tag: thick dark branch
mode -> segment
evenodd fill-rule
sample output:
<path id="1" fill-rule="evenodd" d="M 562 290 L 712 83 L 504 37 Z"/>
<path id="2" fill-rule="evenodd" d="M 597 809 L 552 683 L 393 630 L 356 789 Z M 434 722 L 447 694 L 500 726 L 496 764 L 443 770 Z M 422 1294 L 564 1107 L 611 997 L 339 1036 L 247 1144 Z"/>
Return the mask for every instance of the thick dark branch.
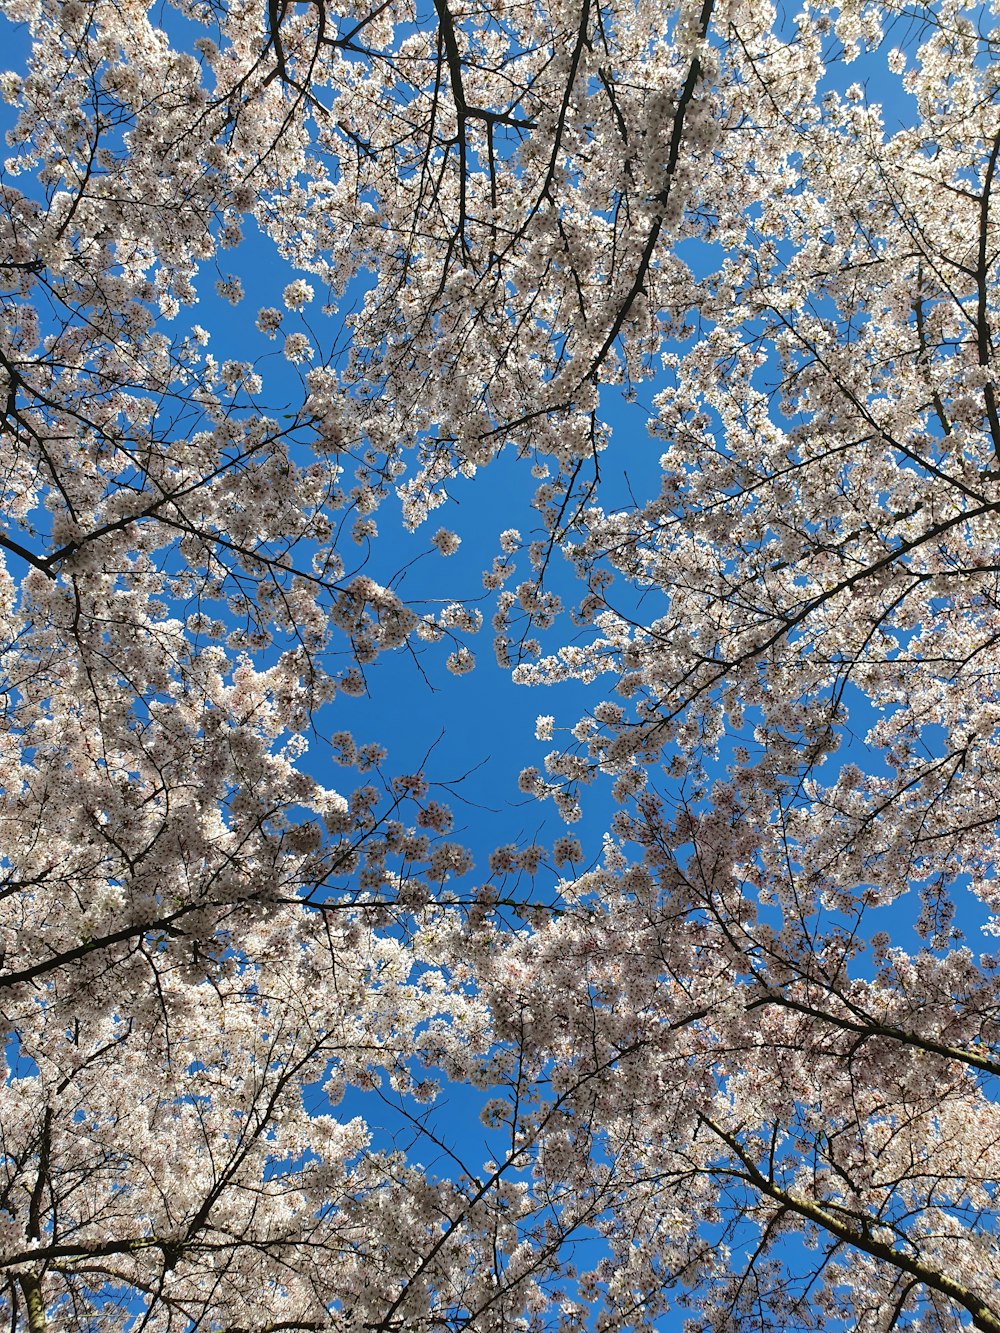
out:
<path id="1" fill-rule="evenodd" d="M 594 376 L 618 337 L 638 296 L 644 292 L 647 277 L 663 224 L 663 213 L 658 213 L 654 217 L 632 284 L 617 312 L 613 324 L 581 383 Z M 686 114 L 702 75 L 702 65 L 696 55 L 692 60 L 675 110 L 665 169 L 666 181 L 654 200 L 661 206 L 666 204 L 679 158 Z M 697 29 L 700 40 L 706 37 L 715 0 L 704 0 Z"/>
<path id="2" fill-rule="evenodd" d="M 976 270 L 977 292 L 977 309 L 976 332 L 979 365 L 985 367 L 991 365 L 992 345 L 988 317 L 988 272 L 990 265 L 987 252 L 990 203 L 1000 145 L 1000 132 L 994 139 L 984 178 L 980 208 L 977 266 Z M 985 405 L 996 457 L 1000 462 L 1000 418 L 995 390 L 991 381 L 984 386 Z"/>
<path id="3" fill-rule="evenodd" d="M 38 1166 L 35 1183 L 29 1200 L 28 1234 L 32 1239 L 39 1240 L 42 1234 L 42 1200 L 49 1176 L 51 1147 L 51 1129 L 53 1116 L 52 1107 L 46 1107 L 39 1138 L 38 1155 Z"/>
<path id="4" fill-rule="evenodd" d="M 48 560 L 40 557 L 5 534 L 0 534 L 0 547 L 7 550 L 17 556 L 52 580 L 56 580 L 56 575 L 52 570 Z"/>
<path id="5" fill-rule="evenodd" d="M 31 273 L 38 273 L 44 270 L 46 264 L 40 259 L 36 258 L 28 261 L 20 261 L 6 260 L 0 261 L 0 270 L 6 270 L 19 271 Z"/>
<path id="6" fill-rule="evenodd" d="M 285 55 L 280 33 L 281 20 L 284 16 L 284 5 L 279 6 L 279 0 L 268 0 L 268 17 L 269 43 L 273 48 L 278 76 L 283 82 L 287 80 L 287 71 Z"/>
<path id="7" fill-rule="evenodd" d="M 761 1171 L 733 1135 L 702 1114 L 699 1118 L 727 1146 L 743 1167 L 747 1181 L 760 1192 L 804 1219 L 813 1223 L 845 1243 L 916 1279 L 920 1283 L 967 1311 L 972 1317 L 973 1325 L 983 1333 L 1000 1333 L 1000 1315 L 966 1286 L 888 1243 L 875 1239 L 875 1232 L 884 1225 L 877 1219 L 839 1209 L 835 1212 L 828 1207 L 785 1188 Z"/>
<path id="8" fill-rule="evenodd" d="M 72 948 L 54 953 L 51 957 L 36 964 L 0 975 L 0 990 L 28 982 L 82 960 L 92 953 L 159 931 L 169 934 L 176 929 L 176 922 L 190 913 L 201 911 L 216 904 L 196 902 L 185 905 L 167 916 L 147 922 L 134 923 L 108 934 L 84 941 Z"/>
<path id="9" fill-rule="evenodd" d="M 24 1251 L 15 1251 L 0 1260 L 0 1268 L 7 1268 L 35 1262 L 50 1263 L 65 1260 L 100 1258 L 126 1254 L 135 1254 L 154 1249 L 167 1253 L 172 1252 L 176 1247 L 170 1242 L 154 1237 L 146 1238 L 114 1239 L 101 1243 L 62 1243 L 58 1242 Z"/>
<path id="10" fill-rule="evenodd" d="M 41 1280 L 36 1273 L 21 1274 L 17 1279 L 26 1303 L 28 1318 L 28 1327 L 31 1333 L 45 1333 L 47 1326 L 44 1298 L 42 1293 Z"/>
<path id="11" fill-rule="evenodd" d="M 1000 1076 L 1000 1063 L 973 1050 L 957 1047 L 909 1032 L 904 1029 L 876 1022 L 852 1019 L 845 1016 L 832 1014 L 782 994 L 770 994 L 751 1001 L 747 1006 L 748 1012 L 766 1006 L 777 1006 L 799 1012 L 855 1034 L 864 1039 L 883 1038 L 948 1059 L 953 1060 L 992 1075 Z"/>
<path id="12" fill-rule="evenodd" d="M 511 111 L 497 112 L 471 105 L 466 98 L 457 30 L 445 0 L 434 0 L 454 99 L 460 122 L 466 118 L 479 119 L 491 124 L 502 124 L 528 130 L 536 128 L 535 122 L 514 116 Z"/>
<path id="13" fill-rule="evenodd" d="M 563 134 L 583 49 L 587 40 L 586 36 L 590 18 L 590 0 L 583 0 L 580 12 L 580 20 L 564 88 L 561 106 L 557 119 L 546 177 L 539 193 L 538 206 L 542 200 L 550 198 L 550 191 L 557 169 Z"/>

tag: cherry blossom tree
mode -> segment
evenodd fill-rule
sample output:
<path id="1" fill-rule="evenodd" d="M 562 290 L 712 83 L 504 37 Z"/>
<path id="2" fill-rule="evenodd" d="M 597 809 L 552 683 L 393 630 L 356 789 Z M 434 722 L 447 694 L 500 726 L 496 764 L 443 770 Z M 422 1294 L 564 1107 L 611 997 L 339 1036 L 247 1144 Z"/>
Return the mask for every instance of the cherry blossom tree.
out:
<path id="1" fill-rule="evenodd" d="M 980 951 L 998 916 L 1000 411 L 993 372 L 1000 234 L 993 189 L 1000 153 L 997 5 L 807 2 L 800 12 L 755 1 L 353 4 L 2 0 L 27 59 L 1 75 L 10 150 L 0 181 L 0 444 L 3 484 L 0 980 L 6 1078 L 0 1104 L 0 1299 L 12 1330 L 559 1330 L 900 1330 L 1000 1330 L 998 955 Z M 492 670 L 552 691 L 526 751 L 519 794 L 573 826 L 605 785 L 618 808 L 593 859 L 571 830 L 478 854 L 463 844 L 429 771 L 396 771 L 386 738 L 354 735 L 351 700 L 377 692 L 385 662 L 409 656 L 418 672 Z M 459 531 L 438 525 L 424 545 L 446 584 L 396 579 L 397 525 L 415 533 L 459 486 L 485 486 L 498 457 L 518 463 L 536 525 L 523 536 L 499 514 L 496 559 L 471 581 Z M 496 665 L 473 655 L 488 599 Z M 648 425 L 655 466 L 622 421 Z"/>

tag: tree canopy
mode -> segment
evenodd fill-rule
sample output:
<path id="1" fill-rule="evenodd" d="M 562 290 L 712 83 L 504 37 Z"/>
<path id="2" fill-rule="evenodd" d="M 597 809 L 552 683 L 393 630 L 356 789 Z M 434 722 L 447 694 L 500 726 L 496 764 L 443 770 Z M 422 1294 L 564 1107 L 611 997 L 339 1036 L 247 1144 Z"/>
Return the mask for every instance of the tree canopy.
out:
<path id="1" fill-rule="evenodd" d="M 996 383 L 1000 4 L 749 0 L 198 0 L 0 0 L 8 155 L 0 175 L 0 1016 L 0 1311 L 13 1332 L 599 1333 L 1000 1332 L 998 874 L 1000 782 L 1000 389 Z M 485 807 L 462 835 L 431 756 L 412 772 L 394 762 L 392 735 L 360 733 L 359 701 L 401 686 L 447 725 L 449 677 L 476 671 L 535 689 L 541 709 L 512 798 L 551 817 L 545 837 L 509 842 Z M 493 497 L 490 566 L 473 568 L 457 492 Z M 501 468 L 532 520 L 510 524 Z M 434 576 L 399 577 L 417 547 Z"/>

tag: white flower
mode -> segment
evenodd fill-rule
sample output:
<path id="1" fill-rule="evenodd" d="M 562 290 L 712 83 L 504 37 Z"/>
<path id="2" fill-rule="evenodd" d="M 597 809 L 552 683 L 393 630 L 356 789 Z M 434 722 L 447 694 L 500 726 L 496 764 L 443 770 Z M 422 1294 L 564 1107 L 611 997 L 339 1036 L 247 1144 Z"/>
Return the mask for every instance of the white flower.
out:
<path id="1" fill-rule="evenodd" d="M 447 668 L 452 674 L 463 675 L 473 670 L 475 662 L 474 656 L 468 648 L 463 646 L 450 655 L 446 661 Z"/>
<path id="2" fill-rule="evenodd" d="M 293 364 L 312 359 L 315 351 L 308 339 L 304 334 L 296 332 L 288 335 L 285 339 L 284 346 L 284 357 Z"/>
<path id="3" fill-rule="evenodd" d="M 267 307 L 259 310 L 256 322 L 257 329 L 273 340 L 280 328 L 283 317 L 282 312 L 272 307 Z"/>
<path id="4" fill-rule="evenodd" d="M 582 849 L 579 840 L 566 834 L 556 839 L 553 848 L 553 859 L 558 866 L 566 862 L 578 861 L 582 859 Z"/>
<path id="5" fill-rule="evenodd" d="M 441 555 L 447 557 L 456 553 L 461 542 L 461 538 L 451 530 L 441 527 L 430 539 Z"/>
<path id="6" fill-rule="evenodd" d="M 235 306 L 243 299 L 244 291 L 240 278 L 230 275 L 216 282 L 216 290 L 219 296 Z"/>
<path id="7" fill-rule="evenodd" d="M 314 288 L 302 279 L 295 279 L 284 288 L 283 295 L 283 301 L 287 309 L 294 311 L 300 310 L 314 298 Z"/>
<path id="8" fill-rule="evenodd" d="M 0 74 L 0 97 L 3 101 L 12 105 L 16 103 L 21 93 L 22 81 L 13 71 L 5 71 Z"/>
<path id="9" fill-rule="evenodd" d="M 540 715 L 536 718 L 535 731 L 535 739 L 542 741 L 550 741 L 553 735 L 554 717 L 551 715 Z"/>

